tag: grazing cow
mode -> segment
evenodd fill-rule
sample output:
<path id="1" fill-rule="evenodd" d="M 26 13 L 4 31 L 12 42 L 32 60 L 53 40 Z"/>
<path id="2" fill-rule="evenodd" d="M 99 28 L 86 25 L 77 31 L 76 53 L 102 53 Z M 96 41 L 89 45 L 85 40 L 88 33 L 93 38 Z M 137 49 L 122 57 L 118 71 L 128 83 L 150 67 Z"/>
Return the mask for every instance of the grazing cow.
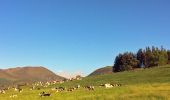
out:
<path id="1" fill-rule="evenodd" d="M 122 84 L 117 84 L 118 86 L 122 86 Z"/>
<path id="2" fill-rule="evenodd" d="M 50 89 L 53 91 L 60 92 L 65 90 L 67 88 L 62 87 L 59 87 L 55 88 Z"/>
<path id="3" fill-rule="evenodd" d="M 56 91 L 58 89 L 56 88 L 51 88 L 52 91 Z"/>
<path id="4" fill-rule="evenodd" d="M 18 91 L 20 94 L 23 90 L 24 89 L 18 89 Z"/>
<path id="5" fill-rule="evenodd" d="M 106 85 L 105 83 L 105 88 L 112 88 L 114 86 L 112 85 L 107 83 Z"/>
<path id="6" fill-rule="evenodd" d="M 24 90 L 20 88 L 15 88 L 14 90 L 19 92 L 20 93 Z"/>
<path id="7" fill-rule="evenodd" d="M 104 87 L 106 85 L 104 84 L 100 84 L 99 87 Z"/>
<path id="8" fill-rule="evenodd" d="M 90 92 L 90 90 L 94 90 L 94 86 L 85 86 L 85 88 L 89 90 Z"/>
<path id="9" fill-rule="evenodd" d="M 60 91 L 64 91 L 66 89 L 63 87 L 58 87 L 57 89 Z"/>
<path id="10" fill-rule="evenodd" d="M 59 92 L 58 88 L 51 88 L 52 91 Z"/>
<path id="11" fill-rule="evenodd" d="M 19 96 L 13 94 L 9 97 L 11 98 L 15 98 Z"/>
<path id="12" fill-rule="evenodd" d="M 78 86 L 76 86 L 68 89 L 66 90 L 71 92 L 80 88 L 80 85 L 77 85 Z"/>
<path id="13" fill-rule="evenodd" d="M 5 94 L 6 93 L 4 89 L 2 90 L 0 90 L 1 95 L 2 94 Z"/>
<path id="14" fill-rule="evenodd" d="M 33 86 L 29 88 L 31 89 L 29 90 L 34 90 L 35 88 L 35 86 Z"/>
<path id="15" fill-rule="evenodd" d="M 48 95 L 48 98 L 51 94 L 50 93 L 46 93 L 43 91 L 44 92 L 39 93 L 40 97 L 44 97 L 42 96 L 47 97 Z"/>
<path id="16" fill-rule="evenodd" d="M 40 86 L 39 88 L 38 86 L 37 90 L 41 90 Z"/>
<path id="17" fill-rule="evenodd" d="M 48 86 L 52 84 L 50 82 L 46 82 L 47 87 Z"/>
<path id="18" fill-rule="evenodd" d="M 71 92 L 75 90 L 75 88 L 68 88 L 67 91 Z"/>
<path id="19" fill-rule="evenodd" d="M 80 85 L 77 85 L 76 88 L 79 89 L 80 87 Z"/>
<path id="20" fill-rule="evenodd" d="M 110 85 L 115 86 L 122 86 L 122 84 L 115 84 L 113 83 Z"/>

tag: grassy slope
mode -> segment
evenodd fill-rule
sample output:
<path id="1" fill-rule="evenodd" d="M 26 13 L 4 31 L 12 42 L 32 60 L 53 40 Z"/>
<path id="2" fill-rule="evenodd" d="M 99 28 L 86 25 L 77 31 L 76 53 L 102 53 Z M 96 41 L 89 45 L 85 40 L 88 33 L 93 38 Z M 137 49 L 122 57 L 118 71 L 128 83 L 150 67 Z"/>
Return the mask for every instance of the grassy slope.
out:
<path id="1" fill-rule="evenodd" d="M 105 66 L 107 67 L 100 68 L 91 73 L 89 76 L 99 75 L 108 74 L 112 74 L 112 66 Z"/>
<path id="2" fill-rule="evenodd" d="M 4 94 L 0 94 L 0 100 L 170 100 L 170 96 L 169 98 L 170 92 L 170 84 L 166 83 L 161 83 L 157 84 L 145 84 L 124 86 L 120 87 L 115 87 L 110 89 L 100 88 L 102 87 L 95 88 L 95 91 L 89 91 L 82 88 L 73 92 L 62 92 L 58 93 L 54 92 L 51 92 L 50 89 L 36 90 L 32 91 L 24 89 L 25 90 L 21 93 L 18 93 L 12 90 L 8 91 L 8 93 Z M 43 91 L 50 92 L 52 93 L 50 97 L 42 97 L 42 98 L 38 96 L 38 92 L 39 93 Z M 8 97 L 12 94 L 16 94 L 19 96 L 16 98 L 12 98 Z"/>
<path id="3" fill-rule="evenodd" d="M 80 89 L 73 92 L 68 92 L 54 93 L 54 91 L 50 97 L 46 97 L 40 98 L 38 95 L 39 92 L 44 91 L 48 92 L 52 92 L 50 87 L 42 90 L 29 91 L 31 90 L 25 88 L 23 93 L 16 93 L 12 90 L 8 91 L 7 94 L 0 94 L 0 100 L 10 100 L 9 96 L 12 94 L 18 94 L 18 97 L 12 100 L 39 100 L 90 100 L 170 100 L 170 65 L 166 65 L 168 66 L 164 66 L 151 69 L 138 70 L 127 72 L 117 73 L 108 75 L 104 75 L 87 77 L 80 81 L 77 81 L 67 82 L 63 84 L 59 84 L 51 87 L 56 87 L 61 85 L 67 87 L 75 86 L 76 84 L 87 85 L 89 84 L 98 85 L 102 83 L 107 83 L 116 82 L 124 84 L 122 87 L 115 87 L 110 89 L 106 89 L 102 87 L 95 86 L 95 91 L 88 91 L 83 88 Z"/>
<path id="4" fill-rule="evenodd" d="M 155 67 L 157 68 L 143 69 L 138 69 L 138 70 L 122 72 L 110 74 L 105 75 L 91 76 L 85 78 L 81 81 L 77 81 L 69 82 L 62 84 L 65 86 L 70 86 L 76 84 L 87 85 L 91 84 L 89 85 L 99 85 L 105 83 L 110 83 L 114 82 L 119 83 L 126 85 L 137 84 L 156 83 L 165 83 L 170 82 L 170 65 L 165 65 L 167 66 Z"/>

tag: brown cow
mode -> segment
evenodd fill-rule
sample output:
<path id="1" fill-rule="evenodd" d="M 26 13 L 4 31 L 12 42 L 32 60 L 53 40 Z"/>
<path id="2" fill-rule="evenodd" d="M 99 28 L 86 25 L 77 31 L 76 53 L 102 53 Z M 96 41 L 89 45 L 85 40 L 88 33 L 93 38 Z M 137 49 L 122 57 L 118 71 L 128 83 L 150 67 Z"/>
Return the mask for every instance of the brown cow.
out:
<path id="1" fill-rule="evenodd" d="M 43 91 L 44 92 L 39 93 L 40 97 L 44 97 L 42 96 L 46 97 L 44 96 L 50 96 L 51 94 L 50 93 L 46 93 Z"/>
<path id="2" fill-rule="evenodd" d="M 90 92 L 90 90 L 94 90 L 94 86 L 85 86 L 85 88 L 89 90 Z"/>

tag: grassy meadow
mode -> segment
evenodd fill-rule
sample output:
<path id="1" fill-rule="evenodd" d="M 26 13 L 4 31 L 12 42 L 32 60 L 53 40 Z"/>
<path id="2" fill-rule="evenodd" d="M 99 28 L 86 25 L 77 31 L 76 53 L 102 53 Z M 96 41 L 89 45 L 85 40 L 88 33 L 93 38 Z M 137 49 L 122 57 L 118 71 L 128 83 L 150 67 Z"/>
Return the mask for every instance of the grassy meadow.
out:
<path id="1" fill-rule="evenodd" d="M 42 88 L 41 90 L 31 90 L 27 87 L 23 87 L 23 92 L 21 93 L 15 92 L 14 90 L 10 90 L 6 91 L 6 94 L 0 94 L 0 100 L 170 100 L 170 65 L 165 65 L 167 66 L 163 66 L 147 69 L 140 69 L 118 73 L 111 74 L 105 75 L 93 76 L 87 77 L 82 80 L 71 81 L 60 84 L 52 85 L 46 88 Z M 77 85 L 79 84 L 82 86 L 91 85 L 95 86 L 95 90 L 94 91 L 90 91 L 82 87 L 79 89 L 72 92 L 62 91 L 64 92 L 56 92 L 51 90 L 52 86 L 53 87 L 63 86 L 67 88 L 72 87 Z M 108 89 L 104 87 L 99 87 L 100 84 L 104 84 L 107 83 L 120 83 L 123 85 L 119 87 L 115 87 Z M 40 97 L 38 94 L 43 91 L 47 92 L 52 94 L 51 95 L 50 97 Z M 12 94 L 16 94 L 18 96 L 14 98 L 10 98 L 10 94 L 11 96 Z"/>

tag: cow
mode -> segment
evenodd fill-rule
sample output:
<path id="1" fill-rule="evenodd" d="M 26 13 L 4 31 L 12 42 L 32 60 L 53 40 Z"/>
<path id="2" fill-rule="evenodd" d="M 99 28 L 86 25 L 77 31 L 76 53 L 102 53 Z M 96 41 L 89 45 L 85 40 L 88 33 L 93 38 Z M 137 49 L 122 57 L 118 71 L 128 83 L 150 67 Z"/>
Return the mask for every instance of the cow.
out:
<path id="1" fill-rule="evenodd" d="M 50 89 L 53 91 L 60 92 L 66 90 L 66 88 L 62 87 L 58 87 Z"/>
<path id="2" fill-rule="evenodd" d="M 1 95 L 2 94 L 5 94 L 6 93 L 4 89 L 0 90 Z"/>
<path id="3" fill-rule="evenodd" d="M 31 89 L 29 90 L 33 90 L 37 87 L 33 86 L 29 88 Z"/>
<path id="4" fill-rule="evenodd" d="M 110 85 L 115 86 L 122 86 L 122 84 L 111 83 L 113 84 Z"/>
<path id="5" fill-rule="evenodd" d="M 48 93 L 45 93 L 44 91 L 40 93 L 39 92 L 40 97 L 48 97 L 52 94 Z"/>
<path id="6" fill-rule="evenodd" d="M 75 90 L 77 88 L 68 88 L 67 91 L 71 92 Z"/>
<path id="7" fill-rule="evenodd" d="M 57 89 L 60 91 L 64 91 L 66 89 L 63 87 L 58 87 Z"/>
<path id="8" fill-rule="evenodd" d="M 104 87 L 106 85 L 104 84 L 100 84 L 99 87 Z"/>
<path id="9" fill-rule="evenodd" d="M 79 89 L 81 86 L 79 85 L 78 84 L 75 88 Z"/>
<path id="10" fill-rule="evenodd" d="M 11 97 L 9 98 L 15 98 L 19 96 L 13 94 L 9 96 Z"/>
<path id="11" fill-rule="evenodd" d="M 107 88 L 112 88 L 114 86 L 112 85 L 107 83 L 107 84 L 104 85 L 106 89 Z"/>
<path id="12" fill-rule="evenodd" d="M 19 92 L 20 93 L 24 90 L 20 88 L 15 88 L 14 90 Z"/>
<path id="13" fill-rule="evenodd" d="M 51 88 L 52 91 L 59 92 L 58 88 Z"/>
<path id="14" fill-rule="evenodd" d="M 94 86 L 85 86 L 85 88 L 89 90 L 90 92 L 90 90 L 94 90 Z"/>

